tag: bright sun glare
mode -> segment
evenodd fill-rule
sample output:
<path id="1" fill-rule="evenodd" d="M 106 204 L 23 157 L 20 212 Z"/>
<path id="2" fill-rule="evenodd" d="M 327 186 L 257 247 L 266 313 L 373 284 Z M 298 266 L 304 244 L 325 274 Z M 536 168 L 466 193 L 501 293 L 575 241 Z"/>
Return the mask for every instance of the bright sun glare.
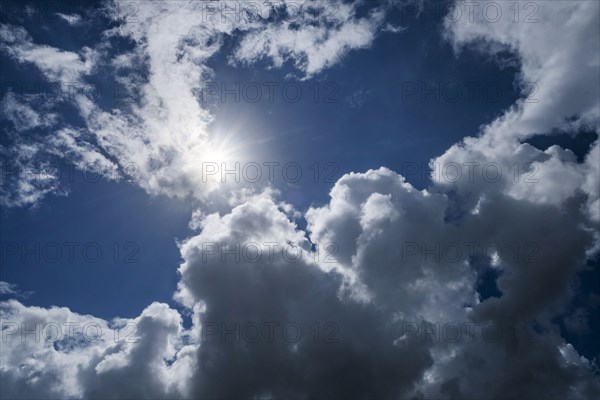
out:
<path id="1" fill-rule="evenodd" d="M 227 167 L 230 167 L 237 162 L 241 161 L 248 149 L 244 145 L 239 134 L 233 132 L 225 133 L 220 131 L 216 131 L 202 148 L 202 156 L 201 158 L 203 162 L 216 163 L 221 167 L 224 162 Z"/>

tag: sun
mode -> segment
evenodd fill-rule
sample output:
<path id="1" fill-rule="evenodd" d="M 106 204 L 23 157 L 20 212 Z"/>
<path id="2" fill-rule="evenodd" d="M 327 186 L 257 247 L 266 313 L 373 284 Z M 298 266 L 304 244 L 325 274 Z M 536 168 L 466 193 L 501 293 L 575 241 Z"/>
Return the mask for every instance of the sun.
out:
<path id="1" fill-rule="evenodd" d="M 216 163 L 220 165 L 224 163 L 228 166 L 237 162 L 248 156 L 248 150 L 246 146 L 246 142 L 242 139 L 240 132 L 233 130 L 227 131 L 217 130 L 212 132 L 212 133 L 202 147 L 202 161 Z"/>
<path id="2" fill-rule="evenodd" d="M 219 164 L 233 162 L 233 158 L 234 154 L 233 150 L 224 143 L 216 143 L 215 141 L 211 141 L 205 146 L 204 153 L 205 157 L 204 161 L 211 162 Z"/>

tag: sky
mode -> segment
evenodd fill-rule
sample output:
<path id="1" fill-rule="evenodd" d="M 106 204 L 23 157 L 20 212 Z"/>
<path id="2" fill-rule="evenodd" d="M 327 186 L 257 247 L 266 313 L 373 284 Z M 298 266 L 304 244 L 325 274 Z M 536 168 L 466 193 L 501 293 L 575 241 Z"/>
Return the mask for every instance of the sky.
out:
<path id="1" fill-rule="evenodd" d="M 2 322 L 0 369 L 1 398 L 307 398 L 488 399 L 517 398 L 591 399 L 600 397 L 600 317 L 600 93 L 600 3 L 593 1 L 340 0 L 255 2 L 213 1 L 68 2 L 61 1 L 2 1 L 0 28 L 0 206 L 0 314 Z"/>

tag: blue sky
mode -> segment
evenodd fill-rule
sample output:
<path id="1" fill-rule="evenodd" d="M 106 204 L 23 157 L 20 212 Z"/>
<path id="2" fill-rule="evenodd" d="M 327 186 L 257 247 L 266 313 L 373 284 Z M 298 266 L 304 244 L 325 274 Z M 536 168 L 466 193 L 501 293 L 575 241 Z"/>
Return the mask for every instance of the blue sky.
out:
<path id="1" fill-rule="evenodd" d="M 320 14 L 294 13 L 294 1 L 256 22 L 231 21 L 196 1 L 87 3 L 87 8 L 60 3 L 56 10 L 37 2 L 4 4 L 0 38 L 2 101 L 0 153 L 3 168 L 1 224 L 3 322 L 39 320 L 49 322 L 95 318 L 108 331 L 111 322 L 128 321 L 138 326 L 141 340 L 129 345 L 112 343 L 44 357 L 37 373 L 54 382 L 45 397 L 94 397 L 113 396 L 164 397 L 341 396 L 494 398 L 502 394 L 590 398 L 599 393 L 598 365 L 599 247 L 600 207 L 598 37 L 599 10 L 597 2 L 516 2 L 519 13 L 506 2 L 494 2 L 484 10 L 502 10 L 497 20 L 477 9 L 470 19 L 466 2 L 399 1 L 333 1 Z M 324 324 L 333 314 L 344 347 L 253 348 L 199 340 L 213 321 L 289 320 Z M 515 355 L 508 340 L 495 343 L 420 342 L 410 351 L 386 330 L 393 323 L 493 323 L 506 329 L 534 325 L 535 346 Z M 336 265 L 276 259 L 277 267 L 224 261 L 218 253 L 205 264 L 206 243 L 288 243 L 297 239 L 310 254 L 311 244 L 336 243 Z M 47 342 L 28 349 L 13 341 L 2 357 L 3 397 L 37 396 L 43 384 L 4 369 L 31 353 L 47 351 Z M 433 262 L 426 258 L 406 265 L 406 243 L 430 246 L 465 245 L 495 243 L 502 251 Z M 208 164 L 231 168 L 259 165 L 264 178 L 258 182 L 206 174 Z M 69 359 L 86 371 L 73 383 L 49 371 Z M 467 166 L 500 168 L 502 177 L 492 181 L 478 169 L 471 180 Z M 126 383 L 131 378 L 150 379 L 158 383 L 142 393 Z M 62 171 L 48 177 L 23 172 L 46 164 Z M 345 369 L 318 357 L 319 351 L 347 359 Z M 453 180 L 435 168 L 460 165 L 462 175 Z M 470 353 L 487 365 L 471 380 Z M 77 88 L 67 100 L 48 93 L 56 87 Z M 370 377 L 345 387 L 342 377 L 354 374 Z M 286 369 L 289 364 L 313 377 L 303 381 Z M 257 377 L 253 385 L 238 376 L 250 368 Z M 232 369 L 227 367 L 228 356 L 244 359 Z M 294 351 L 304 355 L 303 362 L 287 360 Z M 266 179 L 267 163 L 273 163 L 274 179 Z M 522 261 L 533 244 L 535 261 Z M 371 353 L 361 349 L 360 340 L 373 344 Z M 447 10 L 462 10 L 461 17 L 453 20 Z M 561 37 L 556 31 L 557 23 L 568 23 Z M 241 7 L 239 2 L 215 2 L 220 6 Z M 515 245 L 522 252 L 511 261 L 510 254 Z M 403 366 L 392 355 L 413 361 Z M 256 102 L 251 91 L 262 88 Z M 229 385 L 206 382 L 220 378 Z M 214 365 L 203 364 L 213 353 Z M 536 377 L 526 371 L 539 367 Z"/>

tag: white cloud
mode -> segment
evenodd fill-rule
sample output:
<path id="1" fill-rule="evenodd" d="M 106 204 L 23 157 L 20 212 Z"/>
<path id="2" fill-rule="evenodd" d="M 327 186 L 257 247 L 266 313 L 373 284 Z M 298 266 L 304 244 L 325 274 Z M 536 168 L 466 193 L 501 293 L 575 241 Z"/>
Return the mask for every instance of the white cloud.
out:
<path id="1" fill-rule="evenodd" d="M 9 91 L 2 100 L 0 104 L 2 111 L 2 115 L 13 124 L 15 130 L 20 133 L 35 128 L 48 128 L 56 123 L 57 115 L 53 113 L 40 112 L 33 108 L 31 104 L 35 100 L 27 102 L 20 100 L 14 93 Z M 38 100 L 35 105 L 37 109 L 43 108 L 43 104 Z"/>
<path id="2" fill-rule="evenodd" d="M 0 355 L 0 368 L 3 383 L 0 390 L 3 398 L 87 398 L 91 397 L 114 398 L 120 397 L 151 398 L 180 396 L 180 391 L 186 388 L 177 381 L 185 378 L 189 351 L 181 341 L 183 332 L 179 313 L 163 304 L 153 303 L 144 310 L 139 317 L 132 319 L 118 319 L 111 323 L 95 317 L 73 313 L 67 308 L 50 308 L 28 307 L 15 300 L 1 302 L 3 350 Z M 178 360 L 169 365 L 168 361 L 179 355 Z"/>
<path id="3" fill-rule="evenodd" d="M 56 15 L 58 16 L 72 26 L 76 26 L 81 24 L 82 20 L 81 16 L 77 14 L 69 14 L 57 13 Z"/>
<path id="4" fill-rule="evenodd" d="M 198 94 L 213 72 L 207 65 L 208 60 L 220 50 L 225 36 L 241 36 L 240 45 L 232 56 L 232 60 L 253 62 L 262 57 L 270 57 L 277 67 L 286 59 L 293 59 L 298 69 L 310 76 L 337 62 L 350 50 L 369 46 L 384 19 L 383 11 L 378 9 L 366 17 L 356 17 L 354 4 L 338 1 L 331 3 L 317 18 L 296 6 L 295 2 L 262 11 L 262 18 L 244 19 L 239 2 L 216 2 L 216 10 L 207 2 L 185 1 L 149 2 L 136 5 L 134 18 L 122 18 L 112 13 L 120 25 L 104 32 L 104 41 L 96 49 L 84 48 L 76 52 L 35 44 L 25 29 L 3 24 L 0 33 L 4 43 L 0 49 L 18 62 L 34 64 L 51 82 L 82 87 L 98 68 L 112 68 L 119 83 L 132 98 L 139 99 L 127 106 L 107 110 L 99 106 L 89 92 L 77 91 L 72 98 L 91 136 L 79 135 L 63 136 L 70 148 L 69 156 L 79 160 L 92 158 L 103 164 L 109 163 L 101 156 L 117 161 L 120 172 L 134 165 L 137 183 L 149 193 L 203 199 L 219 185 L 215 180 L 203 180 L 202 160 L 209 160 L 217 144 L 209 135 L 209 125 L 214 117 L 199 104 Z M 131 39 L 137 43 L 133 51 L 115 54 L 116 49 L 111 49 L 110 40 L 121 38 Z M 36 195 L 26 194 L 12 205 L 21 205 L 36 201 L 52 190 Z M 16 130 L 27 129 L 32 122 L 20 119 Z M 266 39 L 269 44 L 264 53 L 255 45 Z M 288 14 L 282 19 L 274 18 L 275 9 Z M 232 16 L 219 8 L 239 10 Z M 293 20 L 299 25 L 292 29 Z"/>
<path id="5" fill-rule="evenodd" d="M 349 50 L 369 47 L 385 19 L 384 10 L 376 9 L 366 18 L 359 18 L 355 16 L 356 3 L 344 3 L 337 1 L 328 4 L 334 12 L 330 14 L 326 12 L 316 16 L 311 16 L 304 10 L 296 8 L 297 12 L 281 23 L 269 29 L 255 30 L 245 35 L 235 52 L 232 60 L 253 63 L 263 58 L 269 58 L 276 67 L 281 67 L 285 61 L 290 60 L 309 77 L 339 62 Z"/>
<path id="6" fill-rule="evenodd" d="M 82 76 L 90 73 L 96 61 L 97 54 L 89 48 L 84 47 L 79 54 L 70 51 L 66 51 L 45 45 L 37 45 L 31 42 L 31 38 L 24 28 L 2 24 L 0 27 L 0 38 L 3 40 L 0 49 L 21 63 L 34 63 L 46 76 L 51 81 L 56 81 L 66 84 L 74 83 L 80 80 Z"/>
<path id="7" fill-rule="evenodd" d="M 511 138 L 522 138 L 540 133 L 548 133 L 554 128 L 566 129 L 588 123 L 596 128 L 600 115 L 600 100 L 595 89 L 600 86 L 600 78 L 597 72 L 600 65 L 600 58 L 597 49 L 600 32 L 598 22 L 599 3 L 591 1 L 558 1 L 528 4 L 524 3 L 517 4 L 521 14 L 516 16 L 513 3 L 501 2 L 494 3 L 494 7 L 500 7 L 501 18 L 497 21 L 482 11 L 483 4 L 470 3 L 477 10 L 468 16 L 469 2 L 461 0 L 455 3 L 455 7 L 463 11 L 449 14 L 446 23 L 447 35 L 457 49 L 471 44 L 493 55 L 498 51 L 507 49 L 517 55 L 520 65 L 520 82 L 530 86 L 533 82 L 537 89 L 526 101 L 518 101 L 517 106 L 488 126 L 486 131 L 497 140 L 505 141 Z M 463 15 L 457 21 L 452 15 Z M 557 30 L 555 26 L 563 26 L 564 30 Z"/>
<path id="8" fill-rule="evenodd" d="M 490 22 L 481 11 L 473 13 L 474 18 L 446 19 L 447 36 L 458 50 L 465 46 L 474 45 L 493 55 L 499 50 L 508 49 L 518 57 L 520 64 L 520 80 L 529 86 L 533 82 L 538 90 L 527 99 L 521 99 L 500 117 L 483 127 L 478 138 L 467 137 L 435 160 L 440 165 L 478 163 L 475 183 L 463 178 L 456 184 L 442 181 L 439 174 L 433 176 L 440 186 L 451 187 L 459 192 L 467 207 L 472 207 L 482 194 L 490 190 L 506 193 L 515 198 L 560 206 L 581 191 L 585 194 L 589 215 L 592 221 L 598 222 L 598 189 L 591 181 L 597 181 L 598 158 L 593 156 L 597 151 L 597 141 L 585 164 L 578 164 L 570 152 L 554 146 L 544 152 L 521 142 L 537 134 L 553 134 L 557 129 L 575 134 L 581 127 L 599 132 L 600 97 L 594 88 L 600 87 L 600 57 L 597 51 L 600 28 L 597 22 L 600 5 L 596 2 L 555 1 L 534 3 L 536 23 L 514 22 L 512 3 L 494 3 L 502 7 L 502 18 L 497 22 Z M 502 175 L 498 182 L 486 182 L 480 169 L 491 162 L 501 169 Z M 464 1 L 458 1 L 455 6 L 464 13 L 470 7 Z M 535 171 L 528 172 L 530 163 L 534 163 Z M 565 26 L 565 30 L 557 31 L 555 26 Z M 518 175 L 513 171 L 516 165 L 519 169 Z"/>
<path id="9" fill-rule="evenodd" d="M 0 295 L 7 296 L 14 296 L 18 297 L 25 298 L 29 297 L 33 292 L 23 292 L 19 290 L 18 291 L 17 285 L 9 283 L 4 281 L 0 281 Z"/>

